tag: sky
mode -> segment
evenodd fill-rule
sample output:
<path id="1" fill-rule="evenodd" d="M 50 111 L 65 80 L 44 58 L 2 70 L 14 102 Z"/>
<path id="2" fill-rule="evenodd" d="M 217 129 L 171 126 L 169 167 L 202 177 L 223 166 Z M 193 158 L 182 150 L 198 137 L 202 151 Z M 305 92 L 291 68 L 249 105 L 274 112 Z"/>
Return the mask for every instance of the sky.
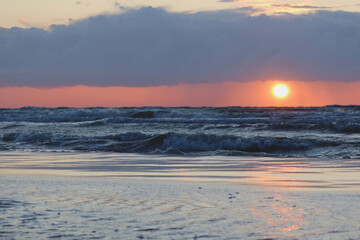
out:
<path id="1" fill-rule="evenodd" d="M 360 104 L 360 97 L 357 93 L 360 85 L 360 2 L 351 0 L 314 1 L 240 0 L 201 0 L 195 1 L 179 0 L 81 0 L 77 1 L 65 0 L 0 0 L 0 107 L 45 106 L 51 107 L 62 106 L 84 107 L 89 106 L 212 106 L 318 106 L 334 104 Z M 290 89 L 290 95 L 283 99 L 275 98 L 271 91 L 275 83 L 285 83 Z"/>
<path id="2" fill-rule="evenodd" d="M 226 9 L 243 11 L 244 12 L 250 12 L 257 9 L 259 14 L 277 14 L 285 12 L 298 14 L 316 10 L 329 10 L 360 11 L 360 2 L 357 0 L 331 0 L 327 1 L 321 0 L 312 0 L 308 1 L 296 0 L 255 0 L 251 1 L 243 0 L 150 0 L 35 0 L 0 0 L 0 27 L 5 27 L 7 28 L 16 26 L 21 27 L 47 27 L 53 24 L 68 24 L 72 21 L 102 14 L 114 14 L 123 12 L 127 9 L 136 9 L 149 6 L 157 8 L 158 7 L 164 8 L 172 12 L 192 12 L 222 10 Z"/>

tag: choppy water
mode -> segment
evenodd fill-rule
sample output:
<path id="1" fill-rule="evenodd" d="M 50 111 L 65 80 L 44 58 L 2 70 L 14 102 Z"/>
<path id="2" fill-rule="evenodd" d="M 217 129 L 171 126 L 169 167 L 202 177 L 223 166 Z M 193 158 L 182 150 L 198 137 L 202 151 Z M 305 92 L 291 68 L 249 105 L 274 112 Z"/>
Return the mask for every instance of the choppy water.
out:
<path id="1" fill-rule="evenodd" d="M 165 108 L 161 107 L 127 108 L 45 108 L 26 107 L 19 109 L 0 109 L 0 150 L 70 150 L 133 153 L 141 153 L 203 155 L 268 156 L 277 157 L 310 157 L 343 158 L 360 158 L 360 106 L 325 106 L 327 107 L 269 108 L 239 107 L 211 108 Z"/>

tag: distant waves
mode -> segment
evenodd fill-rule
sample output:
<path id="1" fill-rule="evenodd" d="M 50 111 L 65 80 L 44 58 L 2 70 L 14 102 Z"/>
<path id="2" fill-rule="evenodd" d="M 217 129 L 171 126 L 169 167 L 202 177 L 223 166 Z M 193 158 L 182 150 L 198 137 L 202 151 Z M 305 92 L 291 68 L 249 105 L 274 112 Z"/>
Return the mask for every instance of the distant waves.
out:
<path id="1" fill-rule="evenodd" d="M 201 155 L 232 155 L 255 156 L 300 157 L 355 158 L 360 158 L 360 106 L 328 106 L 316 108 L 262 108 L 240 107 L 216 108 L 164 108 L 160 107 L 126 108 L 45 108 L 28 107 L 19 109 L 0 109 L 0 150 L 30 150 L 34 151 L 49 150 L 70 150 L 87 151 L 164 154 Z"/>

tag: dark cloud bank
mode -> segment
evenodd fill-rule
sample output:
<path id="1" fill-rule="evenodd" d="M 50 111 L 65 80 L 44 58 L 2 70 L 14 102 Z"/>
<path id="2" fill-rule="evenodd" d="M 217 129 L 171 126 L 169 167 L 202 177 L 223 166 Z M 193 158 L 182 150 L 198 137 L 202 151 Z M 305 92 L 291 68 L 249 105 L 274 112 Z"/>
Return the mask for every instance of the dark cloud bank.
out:
<path id="1" fill-rule="evenodd" d="M 262 16 L 253 17 L 229 11 L 205 12 L 193 14 L 171 13 L 161 9 L 144 8 L 117 15 L 92 17 L 69 25 L 53 25 L 49 31 L 35 28 L 27 29 L 16 28 L 0 29 L 0 86 L 64 86 L 80 84 L 98 86 L 148 86 L 229 81 L 243 81 L 277 79 L 309 81 L 321 80 L 328 81 L 360 81 L 360 13 L 322 11 L 315 13 L 297 16 Z"/>

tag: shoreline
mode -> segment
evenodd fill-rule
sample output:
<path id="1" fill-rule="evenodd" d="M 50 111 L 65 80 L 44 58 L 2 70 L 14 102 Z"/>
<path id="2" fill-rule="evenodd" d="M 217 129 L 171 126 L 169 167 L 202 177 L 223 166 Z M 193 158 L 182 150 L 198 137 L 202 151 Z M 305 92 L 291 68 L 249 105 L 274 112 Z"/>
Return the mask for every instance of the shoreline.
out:
<path id="1" fill-rule="evenodd" d="M 305 239 L 313 240 L 332 239 L 360 239 L 360 192 L 358 172 L 359 160 L 349 160 L 343 162 L 319 160 L 231 157 L 208 157 L 154 156 L 133 154 L 57 153 L 12 152 L 0 152 L 0 188 L 2 192 L 0 200 L 0 225 L 1 229 L 0 238 L 11 239 L 157 239 Z"/>
<path id="2" fill-rule="evenodd" d="M 240 184 L 233 182 L 168 181 L 151 179 L 132 179 L 55 176 L 8 175 L 0 174 L 2 197 L 0 201 L 0 209 L 2 216 L 0 223 L 2 230 L 0 237 L 7 239 L 19 239 L 23 238 L 38 239 L 58 238 L 63 239 L 199 239 L 347 239 L 359 239 L 360 231 L 358 227 L 360 203 L 358 193 L 339 191 L 295 191 L 283 188 L 274 188 Z"/>
<path id="3" fill-rule="evenodd" d="M 256 185 L 273 188 L 283 188 L 291 190 L 311 190 L 320 191 L 324 190 L 360 192 L 360 159 L 322 159 L 300 158 L 240 157 L 208 156 L 195 157 L 189 156 L 163 155 L 107 153 L 61 152 L 39 152 L 17 151 L 0 152 L 0 174 L 40 175 L 57 176 L 88 177 L 130 179 L 193 181 L 198 182 L 227 182 L 248 185 Z"/>

